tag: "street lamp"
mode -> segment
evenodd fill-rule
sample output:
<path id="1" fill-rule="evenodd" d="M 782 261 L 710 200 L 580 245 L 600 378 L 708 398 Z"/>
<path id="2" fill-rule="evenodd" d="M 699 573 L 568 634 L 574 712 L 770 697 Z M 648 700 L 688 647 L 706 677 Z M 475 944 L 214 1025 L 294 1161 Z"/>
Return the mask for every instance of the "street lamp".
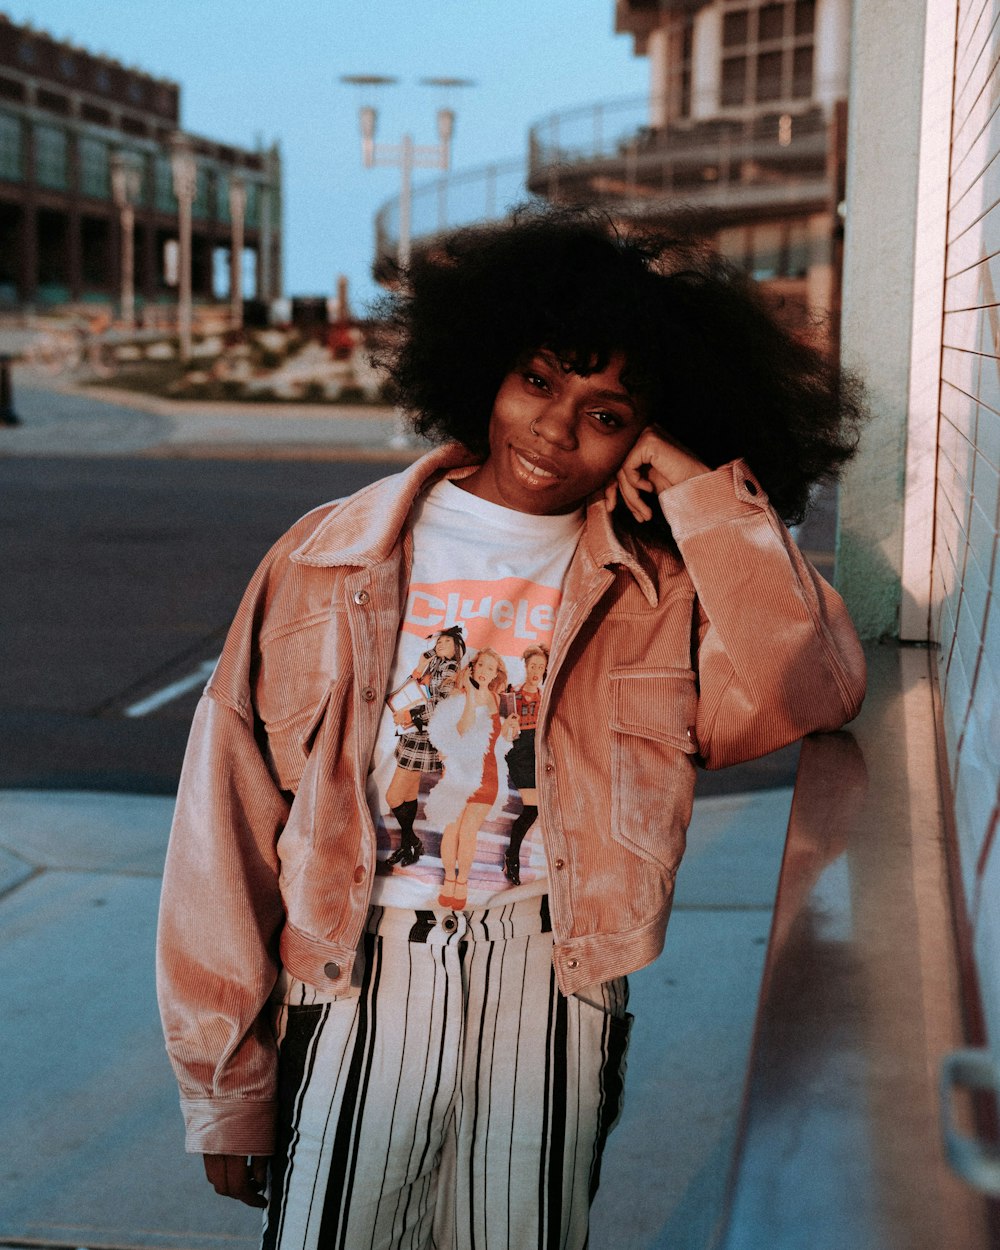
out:
<path id="1" fill-rule="evenodd" d="M 230 282 L 231 325 L 234 330 L 241 330 L 243 323 L 242 270 L 242 258 L 244 243 L 245 212 L 247 195 L 246 184 L 242 177 L 236 175 L 231 178 L 229 185 L 229 205 L 231 224 Z"/>
<path id="2" fill-rule="evenodd" d="M 192 206 L 196 191 L 197 165 L 187 137 L 176 131 L 171 138 L 171 163 L 174 193 L 178 203 L 179 225 L 178 290 L 178 325 L 181 361 L 187 363 L 191 358 L 192 308 Z"/>
<path id="3" fill-rule="evenodd" d="M 122 322 L 128 330 L 134 328 L 135 317 L 134 262 L 134 207 L 141 194 L 141 170 L 119 150 L 111 155 L 110 170 L 113 201 L 119 212 L 121 237 L 121 264 L 120 268 L 121 288 L 120 309 Z"/>
<path id="4" fill-rule="evenodd" d="M 450 108 L 438 108 L 437 116 L 438 143 L 431 145 L 416 145 L 410 133 L 405 133 L 399 143 L 392 144 L 376 143 L 377 111 L 372 105 L 361 106 L 359 115 L 362 146 L 362 159 L 365 167 L 398 167 L 401 171 L 401 185 L 397 258 L 401 269 L 409 267 L 411 252 L 412 174 L 414 169 L 421 168 L 448 170 L 451 142 L 454 130 L 455 114 Z M 396 78 L 378 75 L 344 75 L 340 81 L 363 87 L 375 87 L 396 83 Z M 450 88 L 474 85 L 471 80 L 456 78 L 427 78 L 421 80 L 422 85 Z"/>

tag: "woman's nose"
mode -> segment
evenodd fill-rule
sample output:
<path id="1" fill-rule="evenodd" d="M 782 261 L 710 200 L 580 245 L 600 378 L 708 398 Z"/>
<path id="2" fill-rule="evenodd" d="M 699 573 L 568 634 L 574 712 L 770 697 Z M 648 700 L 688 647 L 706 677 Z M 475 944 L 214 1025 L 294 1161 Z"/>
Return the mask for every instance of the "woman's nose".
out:
<path id="1" fill-rule="evenodd" d="M 576 417 L 573 405 L 556 400 L 546 404 L 541 412 L 532 423 L 532 428 L 537 435 L 550 444 L 565 450 L 573 450 L 577 447 L 576 432 Z"/>

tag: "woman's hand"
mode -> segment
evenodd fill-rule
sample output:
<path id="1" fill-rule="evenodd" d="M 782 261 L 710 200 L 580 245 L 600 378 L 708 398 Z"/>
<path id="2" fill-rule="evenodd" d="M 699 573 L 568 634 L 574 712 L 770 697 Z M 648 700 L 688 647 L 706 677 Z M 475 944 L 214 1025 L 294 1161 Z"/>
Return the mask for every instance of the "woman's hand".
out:
<path id="1" fill-rule="evenodd" d="M 501 727 L 501 734 L 508 742 L 513 743 L 520 733 L 520 717 L 515 713 L 503 719 Z"/>
<path id="2" fill-rule="evenodd" d="M 206 1176 L 218 1194 L 236 1199 L 252 1207 L 263 1208 L 268 1204 L 263 1194 L 267 1181 L 268 1157 L 218 1154 L 203 1154 Z"/>
<path id="3" fill-rule="evenodd" d="M 690 478 L 710 471 L 708 467 L 674 441 L 656 424 L 645 428 L 620 468 L 615 479 L 605 489 L 605 501 L 609 512 L 614 510 L 619 494 L 635 518 L 641 522 L 649 521 L 654 513 L 643 497 L 643 493 L 659 492 Z"/>

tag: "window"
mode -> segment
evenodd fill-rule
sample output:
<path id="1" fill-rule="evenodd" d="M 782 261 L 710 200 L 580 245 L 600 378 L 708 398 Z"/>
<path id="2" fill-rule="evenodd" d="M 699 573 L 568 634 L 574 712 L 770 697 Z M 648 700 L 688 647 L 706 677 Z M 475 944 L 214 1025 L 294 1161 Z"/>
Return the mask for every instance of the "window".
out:
<path id="1" fill-rule="evenodd" d="M 260 225 L 261 190 L 259 184 L 249 181 L 246 185 L 246 196 L 245 221 L 247 226 L 255 228 Z"/>
<path id="2" fill-rule="evenodd" d="M 211 217 L 211 190 L 212 192 L 210 173 L 203 165 L 198 164 L 196 175 L 195 193 L 192 205 L 192 217 L 204 219 Z"/>
<path id="3" fill-rule="evenodd" d="M 757 281 L 806 277 L 812 257 L 807 221 L 799 218 L 721 229 L 716 236 L 715 245 L 720 254 L 750 274 Z"/>
<path id="4" fill-rule="evenodd" d="M 721 107 L 731 108 L 810 98 L 813 90 L 813 56 L 815 13 L 815 0 L 728 0 L 728 8 L 723 12 L 722 41 Z"/>
<path id="5" fill-rule="evenodd" d="M 155 206 L 159 211 L 173 214 L 177 212 L 178 206 L 173 189 L 173 177 L 170 157 L 158 156 L 155 161 L 154 177 L 155 191 Z"/>
<path id="6" fill-rule="evenodd" d="M 35 145 L 35 181 L 41 186 L 59 190 L 66 189 L 68 185 L 68 145 L 66 132 L 61 128 L 40 124 L 35 127 L 34 135 Z"/>
<path id="7" fill-rule="evenodd" d="M 83 136 L 80 140 L 79 148 L 80 164 L 80 190 L 83 195 L 94 198 L 107 199 L 111 194 L 110 179 L 109 148 L 107 143 L 89 136 Z"/>
<path id="8" fill-rule="evenodd" d="M 20 119 L 9 114 L 0 113 L 0 178 L 9 181 L 22 181 L 24 173 L 24 158 L 23 127 Z"/>
<path id="9" fill-rule="evenodd" d="M 216 175 L 216 217 L 218 221 L 227 224 L 231 223 L 231 218 L 229 198 L 230 178 L 226 172 L 218 171 Z"/>

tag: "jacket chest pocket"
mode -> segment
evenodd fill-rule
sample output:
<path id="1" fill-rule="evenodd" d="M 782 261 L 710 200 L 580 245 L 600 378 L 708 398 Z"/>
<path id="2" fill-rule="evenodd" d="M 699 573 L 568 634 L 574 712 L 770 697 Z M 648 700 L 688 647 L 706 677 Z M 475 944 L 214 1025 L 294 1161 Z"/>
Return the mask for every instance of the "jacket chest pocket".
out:
<path id="1" fill-rule="evenodd" d="M 695 730 L 698 697 L 692 670 L 680 668 L 612 670 L 610 676 L 613 696 L 612 789 L 611 832 L 616 841 L 671 872 L 676 868 L 682 846 L 681 836 L 690 817 L 692 757 L 697 749 Z"/>
<path id="2" fill-rule="evenodd" d="M 331 699 L 331 689 L 328 688 L 317 706 L 304 709 L 280 722 L 267 725 L 268 750 L 275 775 L 281 788 L 292 793 L 297 789 L 306 762 L 311 752 L 317 734 L 326 716 Z"/>

